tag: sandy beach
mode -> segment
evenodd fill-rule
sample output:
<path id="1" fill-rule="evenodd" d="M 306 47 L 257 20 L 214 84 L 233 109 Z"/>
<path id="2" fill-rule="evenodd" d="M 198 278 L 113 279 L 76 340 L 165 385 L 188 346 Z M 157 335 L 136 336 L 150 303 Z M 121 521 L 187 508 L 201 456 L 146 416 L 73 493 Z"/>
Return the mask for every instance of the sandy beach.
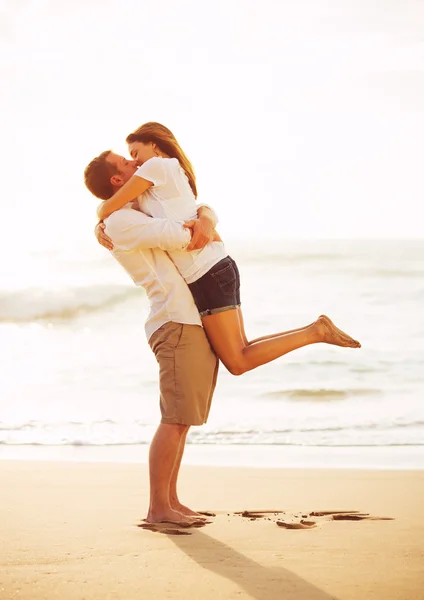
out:
<path id="1" fill-rule="evenodd" d="M 2 486 L 0 500 L 2 543 L 0 553 L 0 595 L 1 599 L 50 600 L 164 599 L 173 598 L 231 599 L 236 598 L 302 600 L 359 599 L 406 600 L 424 598 L 424 521 L 422 515 L 424 495 L 424 471 L 294 470 L 195 467 L 185 466 L 181 472 L 180 498 L 194 508 L 215 513 L 211 523 L 200 529 L 186 530 L 180 535 L 147 531 L 140 528 L 147 506 L 147 474 L 145 465 L 101 463 L 2 461 L 0 467 Z M 334 520 L 333 515 L 313 516 L 311 512 L 352 511 L 349 520 Z M 309 529 L 286 529 L 284 525 L 303 521 L 317 525 Z M 390 517 L 394 520 L 359 519 L 355 511 L 375 517 Z M 248 515 L 236 514 L 247 510 L 268 513 Z"/>

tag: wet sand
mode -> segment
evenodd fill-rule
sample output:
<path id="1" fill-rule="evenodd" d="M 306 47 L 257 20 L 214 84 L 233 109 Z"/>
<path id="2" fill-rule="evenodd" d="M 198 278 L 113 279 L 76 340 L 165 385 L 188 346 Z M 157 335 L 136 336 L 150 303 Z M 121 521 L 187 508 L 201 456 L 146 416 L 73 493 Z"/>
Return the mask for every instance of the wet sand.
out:
<path id="1" fill-rule="evenodd" d="M 209 524 L 201 528 L 190 529 L 162 526 L 155 531 L 141 527 L 147 508 L 148 491 L 146 466 L 133 464 L 30 461 L 0 461 L 0 517 L 2 542 L 0 552 L 0 599 L 5 600 L 20 598 L 26 600 L 77 600 L 200 598 L 205 600 L 251 598 L 259 600 L 322 600 L 339 599 L 424 600 L 424 471 L 386 471 L 220 468 L 183 466 L 180 487 L 180 499 L 195 509 L 211 513 Z"/>

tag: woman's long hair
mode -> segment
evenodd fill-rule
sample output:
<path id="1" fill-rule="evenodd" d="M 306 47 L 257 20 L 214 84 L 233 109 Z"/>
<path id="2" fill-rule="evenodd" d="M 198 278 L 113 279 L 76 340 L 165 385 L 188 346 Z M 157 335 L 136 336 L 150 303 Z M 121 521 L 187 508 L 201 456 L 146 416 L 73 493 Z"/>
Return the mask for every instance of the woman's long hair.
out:
<path id="1" fill-rule="evenodd" d="M 127 145 L 136 142 L 140 142 L 147 143 L 152 142 L 156 144 L 162 152 L 173 158 L 176 158 L 185 172 L 194 195 L 197 199 L 197 191 L 195 174 L 191 163 L 183 151 L 172 132 L 167 127 L 156 122 L 149 122 L 144 124 L 126 138 Z"/>

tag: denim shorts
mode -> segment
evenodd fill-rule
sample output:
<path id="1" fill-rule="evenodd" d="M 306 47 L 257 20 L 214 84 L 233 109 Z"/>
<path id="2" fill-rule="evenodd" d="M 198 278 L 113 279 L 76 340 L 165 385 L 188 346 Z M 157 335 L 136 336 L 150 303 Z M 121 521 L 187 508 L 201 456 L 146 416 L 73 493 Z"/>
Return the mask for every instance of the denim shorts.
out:
<path id="1" fill-rule="evenodd" d="M 196 281 L 188 285 L 200 314 L 202 317 L 237 308 L 240 306 L 240 278 L 238 269 L 236 263 L 231 257 L 227 256 L 215 265 L 204 275 Z"/>

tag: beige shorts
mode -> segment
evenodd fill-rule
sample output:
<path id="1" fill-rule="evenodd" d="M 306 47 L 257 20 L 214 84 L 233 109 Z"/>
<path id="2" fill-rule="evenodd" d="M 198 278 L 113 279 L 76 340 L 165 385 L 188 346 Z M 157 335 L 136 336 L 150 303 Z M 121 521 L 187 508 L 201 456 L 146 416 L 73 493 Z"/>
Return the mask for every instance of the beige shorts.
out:
<path id="1" fill-rule="evenodd" d="M 199 326 L 167 322 L 152 335 L 149 342 L 159 364 L 160 372 L 160 407 L 162 418 L 160 423 L 169 424 L 200 425 L 206 423 L 209 413 L 213 394 L 216 384 L 218 369 L 218 360 L 211 348 L 203 328 Z"/>

